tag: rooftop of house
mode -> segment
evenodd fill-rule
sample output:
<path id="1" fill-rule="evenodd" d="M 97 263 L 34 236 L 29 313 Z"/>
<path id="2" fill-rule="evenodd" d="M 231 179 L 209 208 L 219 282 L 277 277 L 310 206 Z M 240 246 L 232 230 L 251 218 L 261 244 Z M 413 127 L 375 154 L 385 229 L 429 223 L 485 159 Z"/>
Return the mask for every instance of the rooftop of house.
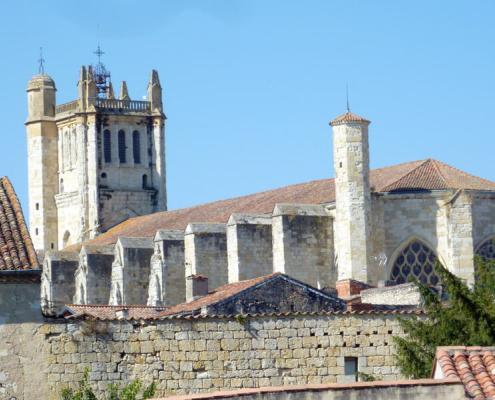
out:
<path id="1" fill-rule="evenodd" d="M 177 229 L 184 230 L 189 222 L 206 223 L 227 223 L 231 214 L 237 213 L 266 214 L 272 213 L 276 203 L 321 204 L 329 204 L 335 202 L 335 184 L 333 178 L 302 183 L 240 197 L 208 203 L 188 208 L 161 212 L 131 218 L 115 226 L 87 243 L 91 244 L 104 245 L 116 243 L 117 239 L 122 236 L 133 237 L 153 237 L 159 229 Z M 373 192 L 384 193 L 388 192 L 397 193 L 440 190 L 454 190 L 463 189 L 468 190 L 495 191 L 495 183 L 469 174 L 436 160 L 425 159 L 372 170 L 370 172 L 370 185 Z M 75 244 L 66 249 L 73 251 L 79 251 L 82 244 Z"/>
<path id="2" fill-rule="evenodd" d="M 24 218 L 21 206 L 10 180 L 5 176 L 0 179 L 0 271 L 18 271 L 39 269 L 37 257 Z"/>
<path id="3" fill-rule="evenodd" d="M 489 399 L 495 399 L 495 347 L 489 347 L 473 346 L 469 347 L 463 346 L 450 346 L 446 347 L 437 347 L 433 373 L 434 378 L 443 378 L 460 379 L 464 386 L 466 394 L 471 398 L 476 400 Z"/>

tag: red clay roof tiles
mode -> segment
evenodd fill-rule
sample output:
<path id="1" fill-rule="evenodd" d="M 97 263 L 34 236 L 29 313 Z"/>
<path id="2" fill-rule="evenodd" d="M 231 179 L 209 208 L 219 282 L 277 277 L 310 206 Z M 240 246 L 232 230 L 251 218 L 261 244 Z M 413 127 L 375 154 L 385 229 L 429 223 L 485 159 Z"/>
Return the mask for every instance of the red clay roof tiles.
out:
<path id="1" fill-rule="evenodd" d="M 333 120 L 330 123 L 330 125 L 334 126 L 343 124 L 349 122 L 356 122 L 369 124 L 371 122 L 370 121 L 360 116 L 349 111 L 337 117 Z"/>
<path id="2" fill-rule="evenodd" d="M 438 347 L 436 355 L 436 360 L 445 378 L 459 378 L 462 382 L 468 395 L 476 400 L 489 399 L 495 399 L 495 347 L 456 347 Z"/>
<path id="3" fill-rule="evenodd" d="M 20 204 L 12 185 L 7 177 L 2 177 L 0 180 L 0 270 L 29 270 L 38 268 L 38 263 L 36 254 L 25 222 Z"/>
<path id="4" fill-rule="evenodd" d="M 334 179 L 323 179 L 289 186 L 281 188 L 230 199 L 222 200 L 188 208 L 161 212 L 132 218 L 123 222 L 87 243 L 99 245 L 114 244 L 120 236 L 135 237 L 153 237 L 158 229 L 177 229 L 184 230 L 188 223 L 194 222 L 211 223 L 226 223 L 232 213 L 246 213 L 267 214 L 272 212 L 276 203 L 322 204 L 335 202 L 335 186 Z M 495 183 L 466 173 L 435 160 L 429 159 L 405 163 L 383 168 L 375 169 L 370 171 L 370 185 L 373 192 L 399 192 L 403 191 L 461 189 L 484 190 L 495 191 Z M 68 250 L 79 251 L 81 244 L 71 246 Z"/>

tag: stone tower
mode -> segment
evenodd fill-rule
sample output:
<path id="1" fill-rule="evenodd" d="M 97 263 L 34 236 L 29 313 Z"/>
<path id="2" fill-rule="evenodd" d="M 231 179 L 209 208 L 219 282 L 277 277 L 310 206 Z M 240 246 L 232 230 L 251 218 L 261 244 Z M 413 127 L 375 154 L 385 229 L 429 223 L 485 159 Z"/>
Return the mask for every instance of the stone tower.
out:
<path id="1" fill-rule="evenodd" d="M 165 173 L 165 117 L 162 104 L 162 91 L 157 71 L 152 71 L 148 86 L 147 101 L 131 100 L 126 83 L 122 82 L 120 99 L 115 98 L 109 74 L 100 62 L 95 68 L 82 66 L 77 86 L 78 99 L 55 107 L 55 86 L 52 79 L 44 75 L 34 77 L 28 85 L 29 115 L 27 123 L 29 154 L 30 198 L 30 230 L 37 250 L 60 249 L 68 245 L 90 239 L 130 217 L 166 210 L 167 204 Z"/>
<path id="2" fill-rule="evenodd" d="M 348 111 L 330 122 L 333 129 L 333 138 L 336 198 L 335 241 L 336 258 L 338 269 L 338 279 L 353 279 L 367 283 L 368 277 L 367 269 L 370 252 L 369 244 L 370 226 L 370 198 L 368 129 L 369 121 Z"/>
<path id="3" fill-rule="evenodd" d="M 28 151 L 28 173 L 30 232 L 35 249 L 40 250 L 57 249 L 57 237 L 58 233 L 57 212 L 55 201 L 55 195 L 58 190 L 58 182 L 57 178 L 58 168 L 57 156 L 58 150 L 58 133 L 55 119 L 56 89 L 54 81 L 47 74 L 41 74 L 33 77 L 28 83 L 27 91 L 28 95 L 28 117 L 26 123 Z"/>

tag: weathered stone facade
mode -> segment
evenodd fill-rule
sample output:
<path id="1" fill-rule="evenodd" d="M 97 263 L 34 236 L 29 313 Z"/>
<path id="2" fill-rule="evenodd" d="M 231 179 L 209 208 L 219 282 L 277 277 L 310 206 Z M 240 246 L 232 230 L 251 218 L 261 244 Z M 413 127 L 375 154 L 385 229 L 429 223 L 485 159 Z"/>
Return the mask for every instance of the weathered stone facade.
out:
<path id="1" fill-rule="evenodd" d="M 350 378 L 344 374 L 344 357 L 357 357 L 358 371 L 372 375 L 379 379 L 396 379 L 400 376 L 395 362 L 392 336 L 402 334 L 395 314 L 340 314 L 326 315 L 261 316 L 242 318 L 203 318 L 191 320 L 162 320 L 143 324 L 123 321 L 84 321 L 44 325 L 39 330 L 45 337 L 46 365 L 47 381 L 54 399 L 61 387 L 77 383 L 86 367 L 91 369 L 90 379 L 103 391 L 110 382 L 122 382 L 138 377 L 146 381 L 157 380 L 159 394 L 206 392 L 211 390 L 313 383 L 346 382 Z"/>

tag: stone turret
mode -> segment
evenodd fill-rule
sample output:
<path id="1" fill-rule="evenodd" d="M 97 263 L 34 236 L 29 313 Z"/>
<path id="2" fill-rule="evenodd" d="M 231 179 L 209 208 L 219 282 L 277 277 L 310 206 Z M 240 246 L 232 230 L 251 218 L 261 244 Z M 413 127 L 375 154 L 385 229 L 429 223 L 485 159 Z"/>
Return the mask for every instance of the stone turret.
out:
<path id="1" fill-rule="evenodd" d="M 57 179 L 58 167 L 57 127 L 55 121 L 56 88 L 55 83 L 51 77 L 45 74 L 35 76 L 29 81 L 27 89 L 28 97 L 28 117 L 26 122 L 28 151 L 30 232 L 36 251 L 57 249 L 57 212 L 54 197 L 58 190 L 58 183 Z"/>
<path id="2" fill-rule="evenodd" d="M 333 129 L 334 163 L 335 171 L 336 207 L 335 230 L 335 246 L 338 269 L 338 279 L 354 279 L 367 283 L 368 277 L 368 258 L 370 254 L 370 198 L 368 129 L 369 121 L 348 111 L 330 122 Z"/>
<path id="3" fill-rule="evenodd" d="M 87 72 L 86 89 L 86 94 L 87 98 L 86 103 L 87 108 L 90 108 L 94 103 L 95 99 L 97 95 L 96 83 L 94 79 L 93 69 L 92 66 L 88 66 Z"/>
<path id="4" fill-rule="evenodd" d="M 130 98 L 127 87 L 126 81 L 122 81 L 120 91 L 120 97 L 119 95 L 120 100 L 130 100 Z"/>
<path id="5" fill-rule="evenodd" d="M 162 103 L 162 90 L 159 79 L 158 73 L 156 70 L 152 70 L 150 80 L 148 84 L 148 89 L 147 98 L 151 103 L 151 107 L 152 111 L 157 111 L 162 112 L 163 108 Z"/>

